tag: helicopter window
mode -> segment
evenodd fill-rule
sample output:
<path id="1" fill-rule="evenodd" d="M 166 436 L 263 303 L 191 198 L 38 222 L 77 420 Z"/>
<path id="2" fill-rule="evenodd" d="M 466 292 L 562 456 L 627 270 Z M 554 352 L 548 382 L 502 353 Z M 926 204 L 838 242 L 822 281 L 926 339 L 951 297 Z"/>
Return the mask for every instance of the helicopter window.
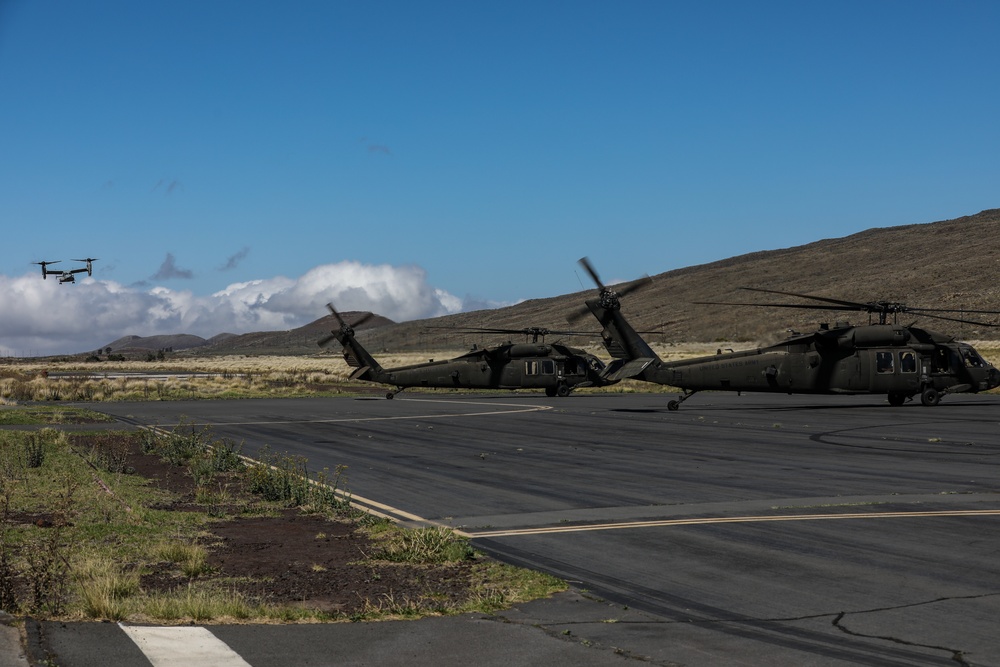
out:
<path id="1" fill-rule="evenodd" d="M 943 347 L 938 347 L 935 352 L 932 358 L 932 372 L 948 372 L 950 367 L 949 360 L 949 352 L 947 348 Z"/>
<path id="2" fill-rule="evenodd" d="M 982 358 L 973 348 L 962 348 L 962 354 L 966 367 L 978 368 L 982 368 L 986 366 L 986 362 Z"/>
<path id="3" fill-rule="evenodd" d="M 555 372 L 555 365 L 554 361 L 550 360 L 545 360 L 541 362 L 541 373 L 547 375 L 553 375 Z"/>
<path id="4" fill-rule="evenodd" d="M 882 374 L 889 374 L 893 373 L 894 365 L 894 358 L 892 352 L 880 352 L 876 352 L 876 372 Z"/>
<path id="5" fill-rule="evenodd" d="M 899 353 L 900 359 L 900 373 L 915 373 L 917 369 L 916 354 L 907 350 Z"/>
<path id="6" fill-rule="evenodd" d="M 525 361 L 525 373 L 528 375 L 539 375 L 538 361 Z"/>

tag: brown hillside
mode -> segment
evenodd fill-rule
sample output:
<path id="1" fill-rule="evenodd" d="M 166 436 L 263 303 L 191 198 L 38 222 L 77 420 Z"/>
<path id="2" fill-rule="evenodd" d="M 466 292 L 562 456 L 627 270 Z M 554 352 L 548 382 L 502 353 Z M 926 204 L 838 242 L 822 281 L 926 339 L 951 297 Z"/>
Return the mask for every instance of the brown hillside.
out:
<path id="1" fill-rule="evenodd" d="M 837 320 L 866 323 L 866 314 L 692 304 L 697 301 L 778 302 L 777 297 L 738 290 L 743 286 L 789 291 L 856 301 L 891 300 L 926 308 L 963 308 L 1000 311 L 1000 209 L 991 209 L 975 215 L 942 222 L 873 229 L 843 238 L 823 240 L 792 248 L 754 253 L 655 275 L 651 285 L 624 298 L 623 312 L 637 329 L 662 330 L 664 335 L 647 337 L 651 340 L 694 342 L 721 340 L 762 341 L 778 338 L 788 329 L 811 330 L 820 322 Z M 375 328 L 358 336 L 375 350 L 439 349 L 500 342 L 502 335 L 457 333 L 427 327 L 532 327 L 596 329 L 596 321 L 589 315 L 570 326 L 565 316 L 582 305 L 584 300 L 596 294 L 595 290 L 526 302 L 506 308 L 466 313 Z M 1000 329 L 909 316 L 905 324 L 916 320 L 923 326 L 968 339 L 1000 338 Z M 637 275 L 657 267 L 635 267 Z M 1000 315 L 978 317 L 1000 323 Z M 573 338 L 578 345 L 589 341 L 585 338 Z"/>
<path id="2" fill-rule="evenodd" d="M 846 321 L 865 324 L 867 315 L 856 312 L 830 312 L 759 307 L 698 305 L 699 301 L 778 303 L 780 297 L 738 290 L 742 286 L 795 292 L 862 302 L 888 299 L 918 307 L 1000 311 L 1000 289 L 995 282 L 1000 271 L 1000 208 L 942 222 L 873 229 L 842 238 L 823 240 L 794 248 L 757 252 L 698 266 L 688 267 L 654 275 L 651 284 L 623 299 L 623 312 L 638 330 L 664 332 L 645 337 L 652 342 L 775 341 L 789 330 L 810 331 L 821 322 Z M 398 324 L 378 315 L 359 328 L 358 338 L 375 353 L 423 350 L 458 350 L 522 338 L 517 335 L 455 332 L 465 327 L 506 328 L 544 327 L 555 330 L 590 330 L 591 336 L 557 337 L 577 345 L 600 342 L 595 319 L 589 314 L 570 325 L 565 316 L 582 307 L 584 300 L 597 294 L 595 289 L 556 297 L 530 300 L 507 308 L 484 310 Z M 316 343 L 339 324 L 329 315 L 292 331 L 218 335 L 188 354 L 313 354 L 322 352 Z M 910 316 L 900 320 L 972 340 L 1000 338 L 1000 329 Z M 968 318 L 1000 323 L 1000 315 L 981 315 Z M 363 313 L 343 313 L 348 322 L 356 321 Z M 636 267 L 636 277 L 657 267 Z M 136 346 L 135 336 L 115 342 Z M 325 348 L 326 353 L 339 354 L 339 344 Z"/>

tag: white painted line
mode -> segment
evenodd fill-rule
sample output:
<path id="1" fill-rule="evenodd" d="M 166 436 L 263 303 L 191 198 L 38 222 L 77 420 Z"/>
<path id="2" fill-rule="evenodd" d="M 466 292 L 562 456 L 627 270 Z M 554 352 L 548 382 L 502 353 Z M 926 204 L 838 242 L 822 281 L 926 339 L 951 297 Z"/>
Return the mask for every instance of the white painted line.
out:
<path id="1" fill-rule="evenodd" d="M 154 667 L 252 667 L 226 644 L 214 636 L 208 629 L 201 627 L 177 626 L 161 627 L 139 626 L 127 626 L 119 623 L 119 627 L 129 636 Z"/>

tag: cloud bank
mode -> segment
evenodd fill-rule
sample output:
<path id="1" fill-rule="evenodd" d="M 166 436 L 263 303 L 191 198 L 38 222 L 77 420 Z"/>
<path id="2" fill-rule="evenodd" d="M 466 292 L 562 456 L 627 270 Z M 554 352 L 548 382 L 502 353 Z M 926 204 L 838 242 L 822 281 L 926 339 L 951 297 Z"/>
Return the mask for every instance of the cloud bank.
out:
<path id="1" fill-rule="evenodd" d="M 18 277 L 0 276 L 0 356 L 38 356 L 84 352 L 97 349 L 125 335 L 193 334 L 208 338 L 220 333 L 287 330 L 301 326 L 327 314 L 325 304 L 331 302 L 341 311 L 369 310 L 399 322 L 464 311 L 462 299 L 428 284 L 425 270 L 416 266 L 367 265 L 349 261 L 315 267 L 298 278 L 279 277 L 235 283 L 209 296 L 198 296 L 189 291 L 175 290 L 160 286 L 142 290 L 110 281 L 87 278 L 74 285 L 60 285 L 55 281 L 43 281 L 34 273 Z"/>

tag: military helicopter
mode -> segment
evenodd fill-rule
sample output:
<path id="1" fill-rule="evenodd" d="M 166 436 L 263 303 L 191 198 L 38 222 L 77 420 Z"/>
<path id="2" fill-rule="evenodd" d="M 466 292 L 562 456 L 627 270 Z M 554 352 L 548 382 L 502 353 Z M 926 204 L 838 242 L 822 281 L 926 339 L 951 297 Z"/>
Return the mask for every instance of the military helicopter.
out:
<path id="1" fill-rule="evenodd" d="M 416 387 L 480 389 L 544 389 L 547 396 L 566 397 L 576 387 L 605 386 L 618 381 L 604 376 L 612 368 L 593 355 L 563 344 L 539 342 L 539 337 L 577 333 L 551 330 L 535 327 L 523 329 L 474 329 L 483 332 L 521 334 L 534 337 L 531 343 L 510 343 L 488 348 L 475 348 L 451 360 L 429 362 L 385 370 L 355 338 L 354 329 L 375 316 L 369 312 L 349 325 L 331 304 L 327 306 L 341 326 L 319 342 L 320 347 L 336 340 L 343 346 L 345 360 L 354 370 L 350 376 L 350 380 L 363 380 L 396 386 L 384 396 L 389 400 L 406 388 Z"/>
<path id="2" fill-rule="evenodd" d="M 41 266 L 43 279 L 47 279 L 48 275 L 57 275 L 59 284 L 76 283 L 75 274 L 86 272 L 90 277 L 92 274 L 92 263 L 98 258 L 86 258 L 84 259 L 75 259 L 71 261 L 85 262 L 87 266 L 69 270 L 48 270 L 47 266 L 60 262 L 62 260 L 33 262 Z"/>
<path id="3" fill-rule="evenodd" d="M 610 355 L 643 367 L 632 376 L 640 380 L 682 388 L 683 394 L 668 403 L 668 410 L 677 410 L 680 404 L 701 390 L 752 391 L 816 394 L 885 394 L 891 405 L 898 406 L 918 395 L 924 406 L 936 406 L 943 394 L 974 393 L 1000 386 L 1000 373 L 969 344 L 957 341 L 951 336 L 910 325 L 901 325 L 896 321 L 900 313 L 912 313 L 916 316 L 987 326 L 994 324 L 946 316 L 940 313 L 997 314 L 997 311 L 979 311 L 918 308 L 885 301 L 865 303 L 756 288 L 743 289 L 815 301 L 820 303 L 714 303 L 718 305 L 733 305 L 868 312 L 868 325 L 854 326 L 845 322 L 820 326 L 819 330 L 809 334 L 795 334 L 779 343 L 760 348 L 668 363 L 662 361 L 620 313 L 620 298 L 626 291 L 616 292 L 603 285 L 586 257 L 579 261 L 599 287 L 600 297 L 586 300 L 586 307 L 603 326 L 602 337 Z M 878 323 L 872 323 L 872 315 L 877 315 Z"/>

